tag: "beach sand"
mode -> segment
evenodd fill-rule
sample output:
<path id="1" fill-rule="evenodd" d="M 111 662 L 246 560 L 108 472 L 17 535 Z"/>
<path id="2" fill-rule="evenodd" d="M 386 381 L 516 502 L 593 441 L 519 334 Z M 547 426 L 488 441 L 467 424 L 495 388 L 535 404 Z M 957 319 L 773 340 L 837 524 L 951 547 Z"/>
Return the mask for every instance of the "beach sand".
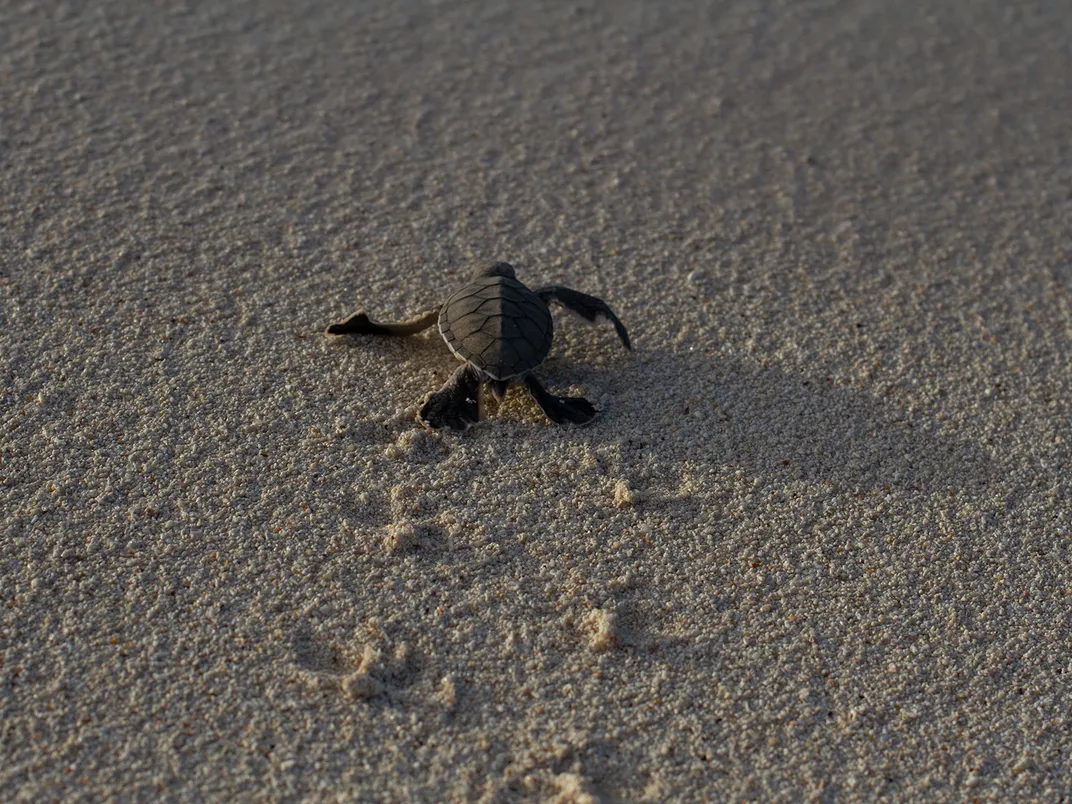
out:
<path id="1" fill-rule="evenodd" d="M 574 2 L 114 2 L 4 4 L 0 10 L 0 797 L 7 801 L 683 801 L 1055 800 L 1072 796 L 1072 426 L 1072 7 L 1066 2 Z M 602 412 L 588 429 L 556 429 L 519 390 L 468 432 L 425 432 L 413 412 L 457 365 L 434 330 L 408 339 L 324 338 L 323 327 L 361 306 L 388 320 L 437 306 L 485 258 L 511 261 L 528 284 L 562 283 L 605 298 L 628 326 L 636 349 L 622 350 L 612 330 L 557 316 L 556 345 L 541 374 L 552 390 L 587 394 Z"/>

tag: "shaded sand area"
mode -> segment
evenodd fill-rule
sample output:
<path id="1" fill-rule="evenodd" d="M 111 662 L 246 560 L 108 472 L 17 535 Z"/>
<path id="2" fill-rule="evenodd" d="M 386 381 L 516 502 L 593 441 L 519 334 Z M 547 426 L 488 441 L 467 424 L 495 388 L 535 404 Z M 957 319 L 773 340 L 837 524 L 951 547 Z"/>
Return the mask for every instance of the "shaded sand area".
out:
<path id="1" fill-rule="evenodd" d="M 1069 3 L 715 2 L 143 3 L 2 3 L 0 8 L 0 799 L 15 800 L 545 801 L 1054 800 L 1072 795 L 1072 576 L 1069 401 L 1072 396 L 1072 7 Z M 530 284 L 562 283 L 605 297 L 630 328 L 636 351 L 621 350 L 612 330 L 562 318 L 544 376 L 550 388 L 592 397 L 602 416 L 583 431 L 550 427 L 531 400 L 515 391 L 487 422 L 462 434 L 427 434 L 412 421 L 417 406 L 457 365 L 434 332 L 403 340 L 325 339 L 322 328 L 362 304 L 387 319 L 429 308 L 446 296 L 480 259 L 507 259 Z"/>

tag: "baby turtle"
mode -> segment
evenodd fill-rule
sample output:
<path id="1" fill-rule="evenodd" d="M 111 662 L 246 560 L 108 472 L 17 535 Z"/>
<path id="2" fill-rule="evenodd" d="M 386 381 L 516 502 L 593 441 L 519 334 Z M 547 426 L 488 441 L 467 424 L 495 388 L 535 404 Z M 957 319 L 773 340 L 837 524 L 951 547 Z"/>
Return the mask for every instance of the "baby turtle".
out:
<path id="1" fill-rule="evenodd" d="M 511 264 L 500 262 L 480 267 L 469 283 L 451 295 L 439 309 L 427 311 L 408 321 L 391 324 L 373 322 L 363 309 L 325 330 L 328 335 L 363 334 L 402 336 L 417 333 L 437 323 L 441 335 L 453 354 L 464 363 L 439 391 L 429 394 L 418 413 L 418 421 L 432 428 L 450 427 L 462 430 L 483 418 L 483 388 L 486 383 L 501 403 L 510 384 L 523 384 L 552 423 L 583 425 L 594 420 L 597 411 L 586 398 L 557 396 L 547 391 L 532 372 L 549 354 L 553 337 L 553 321 L 547 305 L 554 302 L 592 322 L 609 319 L 627 350 L 631 348 L 627 330 L 609 306 L 600 299 L 568 288 L 554 285 L 531 290 L 518 280 Z"/>

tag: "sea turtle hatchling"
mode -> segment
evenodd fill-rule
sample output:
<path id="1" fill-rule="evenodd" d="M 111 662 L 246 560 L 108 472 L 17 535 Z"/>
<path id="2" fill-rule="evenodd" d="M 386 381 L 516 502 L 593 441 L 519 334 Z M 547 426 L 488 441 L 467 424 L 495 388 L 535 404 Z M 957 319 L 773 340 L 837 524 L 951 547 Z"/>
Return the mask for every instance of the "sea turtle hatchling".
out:
<path id="1" fill-rule="evenodd" d="M 568 288 L 554 285 L 531 290 L 517 279 L 513 267 L 503 261 L 478 268 L 470 282 L 450 296 L 439 309 L 427 311 L 408 321 L 391 324 L 374 322 L 363 309 L 326 329 L 327 335 L 365 334 L 403 336 L 419 332 L 438 322 L 439 332 L 454 355 L 464 363 L 439 391 L 429 394 L 418 413 L 418 421 L 432 428 L 450 427 L 463 430 L 483 418 L 483 388 L 486 383 L 501 403 L 510 384 L 522 384 L 553 423 L 584 425 L 594 420 L 597 411 L 586 398 L 557 396 L 547 391 L 533 373 L 549 354 L 553 336 L 553 321 L 547 305 L 555 302 L 591 322 L 609 319 L 627 350 L 631 346 L 627 330 L 609 306 L 600 299 Z"/>

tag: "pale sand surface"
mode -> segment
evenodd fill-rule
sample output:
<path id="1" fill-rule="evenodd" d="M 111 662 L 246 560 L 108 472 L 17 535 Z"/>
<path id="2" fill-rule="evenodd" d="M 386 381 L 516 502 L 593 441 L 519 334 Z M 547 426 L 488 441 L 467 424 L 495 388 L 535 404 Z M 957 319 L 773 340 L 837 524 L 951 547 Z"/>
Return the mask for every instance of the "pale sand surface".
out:
<path id="1" fill-rule="evenodd" d="M 1072 796 L 1072 500 L 1069 410 L 1072 393 L 1072 3 L 1058 2 L 349 3 L 2 2 L 0 7 L 0 798 L 6 801 L 88 800 L 531 801 L 865 800 L 1057 799 Z M 554 429 L 522 393 L 468 433 L 426 435 L 411 416 L 456 365 L 434 332 L 401 341 L 323 338 L 322 327 L 364 303 L 386 319 L 435 306 L 481 258 L 510 259 L 530 283 L 562 282 L 607 298 L 630 328 L 637 349 L 626 353 L 611 331 L 560 317 L 556 347 L 542 374 L 552 389 L 588 393 L 603 413 L 587 430 Z"/>

